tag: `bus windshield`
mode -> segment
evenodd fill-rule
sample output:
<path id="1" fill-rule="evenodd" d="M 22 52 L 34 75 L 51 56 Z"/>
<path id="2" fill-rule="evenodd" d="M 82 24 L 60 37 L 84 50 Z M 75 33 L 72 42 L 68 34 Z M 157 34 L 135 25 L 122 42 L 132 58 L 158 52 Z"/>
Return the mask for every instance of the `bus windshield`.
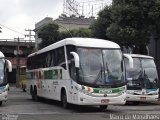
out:
<path id="1" fill-rule="evenodd" d="M 156 67 L 153 59 L 143 58 L 133 58 L 134 63 L 134 67 L 133 69 L 129 69 L 127 66 L 128 63 L 125 61 L 126 67 L 126 75 L 128 82 L 128 86 L 129 88 L 136 87 L 134 88 L 139 87 L 140 89 L 144 88 L 153 89 L 153 88 L 157 88 L 158 77 Z"/>
<path id="2" fill-rule="evenodd" d="M 1 58 L 0 60 L 0 84 L 3 84 L 4 80 L 4 62 Z"/>
<path id="3" fill-rule="evenodd" d="M 122 61 L 122 54 L 120 50 L 121 49 L 104 49 L 86 48 L 77 48 L 77 53 L 79 54 L 80 62 L 80 81 L 92 85 L 103 85 L 101 86 L 110 85 L 117 85 L 124 82 L 123 71 L 123 65 L 120 64 L 124 63 Z"/>

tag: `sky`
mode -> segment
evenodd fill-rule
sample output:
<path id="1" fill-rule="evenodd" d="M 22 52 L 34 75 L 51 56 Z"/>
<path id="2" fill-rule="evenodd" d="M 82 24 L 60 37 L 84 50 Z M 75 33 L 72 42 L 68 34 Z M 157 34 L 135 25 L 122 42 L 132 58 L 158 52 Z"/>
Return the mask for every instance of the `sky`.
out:
<path id="1" fill-rule="evenodd" d="M 33 30 L 35 28 L 35 24 L 40 21 L 46 17 L 51 17 L 54 19 L 58 18 L 63 12 L 63 0 L 0 0 L 0 25 L 2 33 L 0 33 L 0 40 L 3 39 L 9 39 L 20 38 L 24 38 L 24 34 L 28 34 L 30 32 L 26 32 L 25 29 L 29 29 Z M 112 1 L 110 0 L 76 0 L 77 2 L 81 2 L 92 1 L 92 2 L 99 1 Z M 30 38 L 26 38 L 24 39 L 28 39 Z M 15 31 L 17 32 L 14 32 Z"/>
<path id="2" fill-rule="evenodd" d="M 58 18 L 58 17 L 63 11 L 63 0 L 0 0 L 0 25 L 2 33 L 0 33 L 0 39 L 13 39 L 18 37 L 23 38 L 24 38 L 24 35 L 22 34 L 27 34 L 29 33 L 24 30 L 26 29 L 34 29 L 35 27 L 35 23 L 38 22 L 46 17 L 51 17 L 54 19 Z M 19 32 L 20 33 L 18 33 L 11 31 L 13 30 Z M 9 29 L 5 29 L 7 28 L 5 27 L 9 28 Z M 12 30 L 8 30 L 11 29 L 13 29 Z"/>

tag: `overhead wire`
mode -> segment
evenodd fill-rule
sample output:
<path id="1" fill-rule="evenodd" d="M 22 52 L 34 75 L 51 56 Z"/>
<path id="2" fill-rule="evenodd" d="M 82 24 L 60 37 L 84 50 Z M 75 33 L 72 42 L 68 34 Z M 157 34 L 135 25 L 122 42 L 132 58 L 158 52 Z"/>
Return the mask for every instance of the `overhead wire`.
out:
<path id="1" fill-rule="evenodd" d="M 26 35 L 22 33 L 12 29 L 2 24 L 0 24 L 0 26 L 1 26 L 5 28 L 14 32 L 25 36 Z"/>

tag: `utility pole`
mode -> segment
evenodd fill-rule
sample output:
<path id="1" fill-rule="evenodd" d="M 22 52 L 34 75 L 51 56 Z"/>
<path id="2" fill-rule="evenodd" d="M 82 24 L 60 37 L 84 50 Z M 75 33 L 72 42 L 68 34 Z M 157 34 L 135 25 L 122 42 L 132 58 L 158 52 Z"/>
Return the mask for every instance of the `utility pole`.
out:
<path id="1" fill-rule="evenodd" d="M 26 29 L 24 30 L 29 32 L 29 34 L 26 34 L 25 37 L 29 37 L 29 42 L 32 42 L 31 38 L 33 38 L 31 37 L 36 35 L 32 35 L 32 31 L 34 31 L 30 29 Z"/>
<path id="2" fill-rule="evenodd" d="M 14 50 L 14 54 L 16 56 L 16 87 L 19 87 L 20 86 L 19 81 L 20 81 L 20 55 L 23 54 L 23 51 L 20 50 L 20 44 L 19 44 L 20 43 L 20 38 L 19 37 L 18 38 L 14 38 L 15 40 L 17 40 L 15 41 L 17 43 L 16 50 Z M 23 38 L 21 38 L 22 40 Z M 17 41 L 17 42 L 16 41 Z"/>
<path id="3" fill-rule="evenodd" d="M 14 53 L 16 56 L 16 87 L 19 87 L 19 73 L 20 75 L 19 66 L 20 68 L 19 59 L 19 50 L 20 52 L 19 45 L 19 37 L 15 39 L 17 39 L 17 48 L 14 52 Z"/>

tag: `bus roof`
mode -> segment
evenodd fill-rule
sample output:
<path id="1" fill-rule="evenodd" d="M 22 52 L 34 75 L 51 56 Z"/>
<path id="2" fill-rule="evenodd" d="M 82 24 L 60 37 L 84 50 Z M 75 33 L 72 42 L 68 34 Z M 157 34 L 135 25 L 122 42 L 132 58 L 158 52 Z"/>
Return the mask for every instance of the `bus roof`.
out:
<path id="1" fill-rule="evenodd" d="M 121 47 L 117 44 L 113 42 L 106 40 L 101 39 L 89 38 L 68 38 L 64 39 L 60 41 L 50 45 L 36 52 L 29 55 L 28 57 L 33 56 L 36 54 L 39 54 L 44 52 L 49 51 L 56 48 L 61 47 L 65 45 L 72 45 L 84 47 L 88 47 L 99 48 L 119 48 Z"/>
<path id="2" fill-rule="evenodd" d="M 147 55 L 135 54 L 127 54 L 125 55 L 129 55 L 133 58 L 142 58 L 155 59 L 152 57 Z"/>

